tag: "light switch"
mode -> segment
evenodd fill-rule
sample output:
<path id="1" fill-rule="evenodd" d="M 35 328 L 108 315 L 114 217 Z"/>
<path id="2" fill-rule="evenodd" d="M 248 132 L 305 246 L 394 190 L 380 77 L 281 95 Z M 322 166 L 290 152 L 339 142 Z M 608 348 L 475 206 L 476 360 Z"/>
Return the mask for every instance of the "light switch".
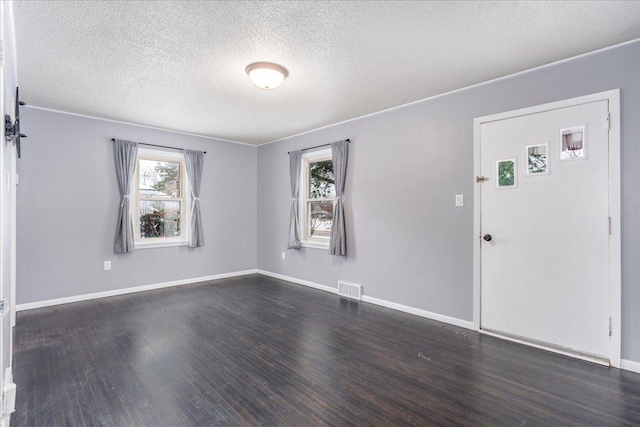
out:
<path id="1" fill-rule="evenodd" d="M 455 205 L 456 207 L 460 207 L 464 206 L 464 199 L 462 194 L 459 194 L 455 196 Z"/>

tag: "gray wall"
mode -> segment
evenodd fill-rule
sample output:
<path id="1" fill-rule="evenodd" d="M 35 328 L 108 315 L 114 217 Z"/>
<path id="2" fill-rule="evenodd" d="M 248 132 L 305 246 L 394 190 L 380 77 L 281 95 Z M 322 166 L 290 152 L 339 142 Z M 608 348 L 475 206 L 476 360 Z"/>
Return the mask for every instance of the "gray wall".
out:
<path id="1" fill-rule="evenodd" d="M 257 263 L 256 148 L 238 144 L 30 108 L 25 108 L 22 117 L 22 127 L 28 138 L 23 145 L 23 156 L 18 163 L 19 182 L 18 193 L 17 300 L 18 304 L 237 271 L 254 269 Z M 114 255 L 113 245 L 119 200 L 114 166 L 112 137 L 156 144 L 206 150 L 201 194 L 205 247 L 193 249 L 184 246 L 138 250 L 126 255 Z M 112 260 L 112 271 L 103 271 L 104 260 Z"/>
<path id="2" fill-rule="evenodd" d="M 640 226 L 640 71 L 640 41 L 512 77 L 262 146 L 258 150 L 258 268 L 269 271 L 334 287 L 338 279 L 362 284 L 367 295 L 453 317 L 471 321 L 473 312 L 473 118 L 618 88 L 622 98 L 623 310 L 623 358 L 640 362 L 640 243 L 638 238 Z M 346 212 L 350 256 L 346 259 L 328 256 L 324 250 L 304 248 L 298 251 L 288 251 L 286 261 L 280 258 L 286 247 L 289 206 L 288 151 L 344 139 L 352 139 L 347 181 Z M 454 194 L 465 194 L 465 208 L 454 208 Z"/>

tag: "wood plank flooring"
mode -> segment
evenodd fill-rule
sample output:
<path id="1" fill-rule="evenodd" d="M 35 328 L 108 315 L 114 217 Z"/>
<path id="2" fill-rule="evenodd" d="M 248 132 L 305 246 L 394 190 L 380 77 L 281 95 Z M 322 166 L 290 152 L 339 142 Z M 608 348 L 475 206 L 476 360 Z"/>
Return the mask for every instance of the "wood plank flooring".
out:
<path id="1" fill-rule="evenodd" d="M 373 305 L 346 300 L 333 295 L 264 276 L 249 276 L 52 307 L 18 313 L 14 351 L 14 379 L 17 384 L 17 410 L 12 417 L 11 426 L 207 426 L 434 425 L 582 425 L 604 426 L 640 424 L 640 374 L 606 368 Z"/>

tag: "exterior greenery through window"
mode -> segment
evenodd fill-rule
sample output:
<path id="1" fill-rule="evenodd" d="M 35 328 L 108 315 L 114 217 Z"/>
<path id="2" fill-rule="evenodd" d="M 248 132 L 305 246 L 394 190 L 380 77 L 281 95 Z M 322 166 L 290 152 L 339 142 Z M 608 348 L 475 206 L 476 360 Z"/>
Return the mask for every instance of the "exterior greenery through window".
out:
<path id="1" fill-rule="evenodd" d="M 138 154 L 136 189 L 136 209 L 134 223 L 138 225 L 136 232 L 137 237 L 136 244 L 157 243 L 174 243 L 186 241 L 185 219 L 186 215 L 185 192 L 185 170 L 182 155 L 173 155 L 161 152 L 150 154 L 145 150 Z"/>
<path id="2" fill-rule="evenodd" d="M 330 150 L 323 150 L 319 152 L 308 153 L 303 156 L 303 203 L 301 203 L 301 224 L 303 228 L 302 238 L 302 244 L 317 244 L 327 246 L 333 223 L 333 211 L 335 195 L 335 188 Z"/>

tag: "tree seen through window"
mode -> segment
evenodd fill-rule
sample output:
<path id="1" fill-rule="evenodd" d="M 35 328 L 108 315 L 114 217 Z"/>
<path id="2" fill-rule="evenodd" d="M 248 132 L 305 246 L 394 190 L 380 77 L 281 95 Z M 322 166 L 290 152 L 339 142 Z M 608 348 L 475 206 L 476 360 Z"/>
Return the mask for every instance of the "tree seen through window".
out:
<path id="1" fill-rule="evenodd" d="M 139 184 L 140 238 L 158 238 L 179 237 L 181 233 L 181 210 L 182 204 L 180 163 L 176 162 L 147 159 L 139 159 Z"/>
<path id="2" fill-rule="evenodd" d="M 331 159 L 309 163 L 309 199 L 307 207 L 308 211 L 308 223 L 309 237 L 328 237 L 333 223 L 333 200 L 335 197 L 335 184 L 333 174 L 333 167 Z"/>

